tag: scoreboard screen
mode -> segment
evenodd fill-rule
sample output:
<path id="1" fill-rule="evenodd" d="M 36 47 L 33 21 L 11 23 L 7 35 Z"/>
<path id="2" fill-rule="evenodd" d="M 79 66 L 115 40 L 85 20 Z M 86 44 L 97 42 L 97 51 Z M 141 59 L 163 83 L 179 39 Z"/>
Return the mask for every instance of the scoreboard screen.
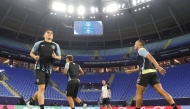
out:
<path id="1" fill-rule="evenodd" d="M 103 28 L 102 21 L 74 21 L 74 35 L 103 35 Z"/>

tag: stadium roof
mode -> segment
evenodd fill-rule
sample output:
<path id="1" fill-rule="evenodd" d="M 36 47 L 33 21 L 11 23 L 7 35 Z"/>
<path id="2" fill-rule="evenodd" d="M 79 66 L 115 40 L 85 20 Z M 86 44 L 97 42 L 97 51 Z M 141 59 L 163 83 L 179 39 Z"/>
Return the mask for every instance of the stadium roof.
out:
<path id="1" fill-rule="evenodd" d="M 80 5 L 85 7 L 86 11 L 84 15 L 79 15 L 75 12 L 70 14 L 67 12 L 61 12 L 53 11 L 51 7 L 54 0 L 0 0 L 0 36 L 10 38 L 27 43 L 33 44 L 35 40 L 39 40 L 43 39 L 42 35 L 46 29 L 52 29 L 54 32 L 54 40 L 59 43 L 61 47 L 68 48 L 96 49 L 107 48 L 119 47 L 126 46 L 130 46 L 139 38 L 143 39 L 147 41 L 156 41 L 175 36 L 188 32 L 190 27 L 190 0 L 141 0 L 148 2 L 141 3 L 134 5 L 133 2 L 135 0 L 56 0 L 57 2 L 61 2 L 67 5 L 72 5 L 76 7 Z M 103 36 L 73 36 L 73 29 L 73 21 L 76 20 L 103 20 L 104 34 Z M 111 13 L 103 11 L 103 8 L 113 3 L 120 4 L 121 8 L 117 11 Z M 90 13 L 90 7 L 95 6 L 99 11 L 95 13 Z M 79 16 L 83 16 L 85 19 L 78 18 Z M 91 19 L 92 15 L 96 18 Z M 66 15 L 71 17 L 66 17 Z"/>

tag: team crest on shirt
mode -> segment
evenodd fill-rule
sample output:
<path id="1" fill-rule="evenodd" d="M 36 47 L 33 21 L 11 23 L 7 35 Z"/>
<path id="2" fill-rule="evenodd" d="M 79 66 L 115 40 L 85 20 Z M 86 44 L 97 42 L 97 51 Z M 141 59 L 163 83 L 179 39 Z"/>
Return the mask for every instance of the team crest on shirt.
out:
<path id="1" fill-rule="evenodd" d="M 39 83 L 39 79 L 38 80 L 37 78 L 36 83 Z"/>
<path id="2" fill-rule="evenodd" d="M 52 49 L 55 49 L 55 45 L 51 45 Z"/>

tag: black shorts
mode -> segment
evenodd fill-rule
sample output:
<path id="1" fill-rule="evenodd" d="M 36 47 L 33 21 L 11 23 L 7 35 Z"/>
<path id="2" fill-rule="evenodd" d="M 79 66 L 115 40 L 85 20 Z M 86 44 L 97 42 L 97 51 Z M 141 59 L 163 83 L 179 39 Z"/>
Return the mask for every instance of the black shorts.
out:
<path id="1" fill-rule="evenodd" d="M 66 93 L 68 97 L 69 96 L 75 98 L 77 97 L 78 91 L 80 84 L 79 80 L 78 79 L 75 79 L 68 81 L 66 92 L 67 91 Z"/>
<path id="2" fill-rule="evenodd" d="M 156 84 L 160 83 L 160 80 L 158 76 L 157 72 L 153 72 L 151 73 L 145 74 L 141 74 L 138 79 L 137 81 L 137 85 L 138 84 L 142 86 L 147 87 L 148 83 L 149 84 L 152 86 Z"/>
<path id="3" fill-rule="evenodd" d="M 110 99 L 108 98 L 103 98 L 103 105 L 109 105 L 110 103 Z"/>
<path id="4" fill-rule="evenodd" d="M 45 88 L 46 88 L 49 82 L 50 78 L 50 74 L 45 72 L 41 70 L 35 69 L 37 70 L 34 70 L 36 78 L 36 82 L 34 82 L 38 85 L 45 84 Z"/>

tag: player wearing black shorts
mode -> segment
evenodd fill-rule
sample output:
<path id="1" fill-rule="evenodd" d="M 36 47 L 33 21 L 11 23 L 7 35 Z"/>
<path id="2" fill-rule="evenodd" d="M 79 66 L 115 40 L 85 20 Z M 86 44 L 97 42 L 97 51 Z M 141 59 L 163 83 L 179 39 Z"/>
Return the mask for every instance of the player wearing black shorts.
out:
<path id="1" fill-rule="evenodd" d="M 67 55 L 66 57 L 66 61 L 65 68 L 63 74 L 64 72 L 64 75 L 68 76 L 68 80 L 67 89 L 66 88 L 67 94 L 66 93 L 68 101 L 68 102 L 71 108 L 71 109 L 75 109 L 74 101 L 78 103 L 82 106 L 83 106 L 83 109 L 86 109 L 87 105 L 88 104 L 83 103 L 77 96 L 79 87 L 80 86 L 80 82 L 79 77 L 83 75 L 84 75 L 84 73 L 80 66 L 81 65 L 77 65 L 79 64 L 73 62 L 74 59 L 72 55 Z"/>
<path id="2" fill-rule="evenodd" d="M 101 99 L 104 107 L 104 109 L 108 109 L 107 108 L 108 105 L 110 109 L 112 109 L 111 105 L 110 104 L 111 92 L 110 88 L 108 84 L 107 85 L 105 80 L 102 80 L 102 86 L 103 84 L 102 89 L 102 91 L 100 99 Z"/>
<path id="3" fill-rule="evenodd" d="M 135 49 L 138 51 L 137 56 L 138 68 L 133 70 L 126 70 L 126 73 L 129 74 L 135 72 L 140 72 L 139 77 L 137 81 L 136 101 L 136 109 L 140 109 L 141 104 L 142 106 L 143 98 L 143 93 L 145 90 L 148 84 L 150 84 L 160 95 L 164 97 L 167 102 L 174 108 L 172 109 L 178 109 L 173 99 L 170 94 L 169 94 L 163 89 L 158 76 L 157 73 L 156 68 L 157 68 L 159 72 L 163 75 L 165 75 L 166 71 L 161 67 L 159 65 L 152 55 L 147 51 L 144 47 L 145 44 L 143 40 L 137 40 L 135 43 Z"/>
<path id="4" fill-rule="evenodd" d="M 61 60 L 61 51 L 59 45 L 54 42 L 52 42 L 53 38 L 53 31 L 51 30 L 46 30 L 43 36 L 44 36 L 44 40 L 43 41 L 39 41 L 35 43 L 33 47 L 31 53 L 30 51 L 30 56 L 36 60 L 35 68 L 34 73 L 35 71 L 36 83 L 38 86 L 38 90 L 34 95 L 27 103 L 29 109 L 32 109 L 32 106 L 37 99 L 40 106 L 40 109 L 44 109 L 44 93 L 46 88 L 48 84 L 50 79 L 50 75 L 52 71 L 53 63 L 54 59 Z"/>

